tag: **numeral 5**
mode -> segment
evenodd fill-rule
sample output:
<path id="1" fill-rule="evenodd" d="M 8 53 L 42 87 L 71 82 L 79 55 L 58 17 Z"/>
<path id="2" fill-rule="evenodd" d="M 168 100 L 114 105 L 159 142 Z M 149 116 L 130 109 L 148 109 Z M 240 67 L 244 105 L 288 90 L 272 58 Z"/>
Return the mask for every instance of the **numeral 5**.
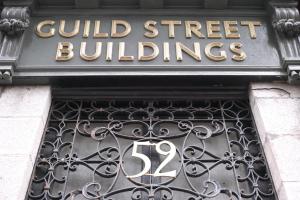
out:
<path id="1" fill-rule="evenodd" d="M 158 143 L 150 143 L 150 141 L 140 142 L 138 142 L 134 141 L 133 146 L 132 156 L 141 159 L 144 163 L 144 169 L 139 173 L 135 175 L 129 176 L 126 177 L 131 178 L 136 178 L 145 175 L 149 175 L 157 177 L 160 176 L 172 177 L 176 177 L 176 170 L 171 171 L 167 172 L 159 172 L 175 157 L 176 153 L 176 148 L 174 144 L 168 141 L 162 141 Z M 153 174 L 147 174 L 151 168 L 151 161 L 148 156 L 145 155 L 137 152 L 138 146 L 155 146 L 158 153 L 163 155 L 167 155 L 166 159 L 160 164 Z M 170 151 L 165 151 L 160 147 L 164 144 L 166 144 L 170 147 Z"/>

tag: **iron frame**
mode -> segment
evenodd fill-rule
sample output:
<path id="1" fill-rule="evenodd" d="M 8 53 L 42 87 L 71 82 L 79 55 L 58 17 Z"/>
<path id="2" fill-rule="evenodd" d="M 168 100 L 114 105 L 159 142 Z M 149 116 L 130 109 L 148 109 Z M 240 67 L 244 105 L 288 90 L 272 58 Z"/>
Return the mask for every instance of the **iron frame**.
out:
<path id="1" fill-rule="evenodd" d="M 190 88 L 189 91 L 186 91 L 187 88 L 167 88 L 163 87 L 159 88 L 148 88 L 144 89 L 138 88 L 118 88 L 113 88 L 74 88 L 70 89 L 62 88 L 54 88 L 52 92 L 53 94 L 53 98 L 59 101 L 67 99 L 73 101 L 80 99 L 84 101 L 88 99 L 92 101 L 98 99 L 111 100 L 111 99 L 123 101 L 126 100 L 131 100 L 140 101 L 141 99 L 150 101 L 168 99 L 172 101 L 180 101 L 188 99 L 191 100 L 201 99 L 203 100 L 218 99 L 221 101 L 225 101 L 229 99 L 237 99 L 244 100 L 248 98 L 246 87 L 219 87 L 218 89 L 210 87 L 204 87 Z M 254 121 L 252 114 L 248 115 L 253 122 L 253 127 L 256 129 Z M 277 199 L 275 189 L 272 183 L 272 189 L 274 193 L 274 199 Z M 265 156 L 261 148 L 262 158 L 265 159 Z M 267 170 L 267 175 L 271 178 L 269 170 Z M 259 136 L 257 139 L 259 143 L 260 141 Z M 267 163 L 265 163 L 267 168 L 268 168 Z M 271 184 L 273 179 L 270 179 Z"/>

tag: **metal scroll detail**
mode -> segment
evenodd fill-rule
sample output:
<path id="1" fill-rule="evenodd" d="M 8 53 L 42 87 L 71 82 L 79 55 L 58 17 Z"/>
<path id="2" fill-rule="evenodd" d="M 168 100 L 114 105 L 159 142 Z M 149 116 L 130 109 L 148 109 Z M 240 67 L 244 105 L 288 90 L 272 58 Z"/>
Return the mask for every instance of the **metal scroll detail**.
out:
<path id="1" fill-rule="evenodd" d="M 206 199 L 225 200 L 253 199 L 258 200 L 270 200 L 275 198 L 271 181 L 251 119 L 247 102 L 226 100 L 186 101 L 116 101 L 86 100 L 70 101 L 58 100 L 53 103 L 48 125 L 35 167 L 35 171 L 28 192 L 27 199 L 54 199 L 75 200 L 79 199 L 116 200 L 183 200 L 202 200 Z M 166 140 L 172 142 L 176 148 L 176 156 L 164 167 L 162 171 L 176 170 L 176 177 L 154 177 L 146 174 L 139 177 L 127 178 L 128 174 L 136 174 L 143 169 L 142 161 L 131 156 L 134 141 L 157 143 Z M 165 158 L 149 145 L 141 146 L 137 150 L 151 159 L 152 166 L 150 170 L 152 174 Z M 166 148 L 162 142 L 160 148 Z"/>

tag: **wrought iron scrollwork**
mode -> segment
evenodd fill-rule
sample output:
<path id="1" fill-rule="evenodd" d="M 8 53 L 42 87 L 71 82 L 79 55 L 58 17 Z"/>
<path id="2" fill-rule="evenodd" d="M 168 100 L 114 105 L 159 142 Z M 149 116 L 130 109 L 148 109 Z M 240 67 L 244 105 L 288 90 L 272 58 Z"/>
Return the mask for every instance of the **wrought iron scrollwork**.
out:
<path id="1" fill-rule="evenodd" d="M 170 101 L 118 101 L 84 100 L 72 101 L 58 100 L 53 103 L 44 138 L 35 167 L 35 171 L 28 193 L 27 199 L 53 199 L 76 200 L 80 199 L 97 200 L 177 200 L 181 199 L 194 200 L 214 199 L 219 200 L 236 200 L 245 199 L 268 200 L 275 199 L 272 183 L 251 118 L 248 103 L 241 100 L 234 101 L 228 100 Z M 151 158 L 152 165 L 151 172 L 140 177 L 128 178 L 127 174 L 136 174 L 143 169 L 142 161 L 131 156 L 133 141 L 149 141 L 154 144 L 165 140 L 172 142 L 176 147 L 176 154 L 166 167 L 165 171 L 176 170 L 176 177 L 157 177 L 149 176 L 165 157 L 157 152 L 151 145 L 140 147 L 139 151 Z"/>

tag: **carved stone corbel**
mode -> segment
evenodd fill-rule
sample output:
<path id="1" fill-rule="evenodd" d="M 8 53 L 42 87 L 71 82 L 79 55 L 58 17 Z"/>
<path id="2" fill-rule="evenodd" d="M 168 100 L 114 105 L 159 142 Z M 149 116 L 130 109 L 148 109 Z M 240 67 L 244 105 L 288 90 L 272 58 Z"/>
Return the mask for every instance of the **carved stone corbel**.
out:
<path id="1" fill-rule="evenodd" d="M 290 84 L 291 83 L 300 83 L 299 71 L 298 68 L 300 65 L 300 42 L 299 38 L 300 34 L 300 17 L 299 12 L 297 8 L 297 2 L 291 1 L 290 2 L 284 1 L 274 1 L 270 2 L 272 14 L 272 24 L 275 31 L 276 39 L 279 45 L 280 54 L 282 62 L 283 68 L 287 71 Z"/>
<path id="2" fill-rule="evenodd" d="M 0 26 L 0 31 L 1 31 L 9 35 L 13 35 L 23 33 L 24 30 L 29 27 L 29 22 L 30 24 L 29 17 L 29 11 L 28 7 L 5 7 L 2 11 L 1 15 Z"/>
<path id="3" fill-rule="evenodd" d="M 14 69 L 17 60 L 20 55 L 24 34 L 25 29 L 29 27 L 30 19 L 29 11 L 28 7 L 4 7 L 1 13 L 0 26 L 0 45 L 1 43 L 0 50 L 0 84 L 11 84 L 13 77 L 14 73 Z"/>
<path id="4" fill-rule="evenodd" d="M 274 27 L 276 31 L 284 34 L 288 37 L 292 37 L 296 36 L 297 37 L 300 33 L 300 23 L 299 12 L 297 8 L 295 7 L 285 8 L 279 7 L 275 7 L 275 12 L 273 18 L 273 27 Z"/>

